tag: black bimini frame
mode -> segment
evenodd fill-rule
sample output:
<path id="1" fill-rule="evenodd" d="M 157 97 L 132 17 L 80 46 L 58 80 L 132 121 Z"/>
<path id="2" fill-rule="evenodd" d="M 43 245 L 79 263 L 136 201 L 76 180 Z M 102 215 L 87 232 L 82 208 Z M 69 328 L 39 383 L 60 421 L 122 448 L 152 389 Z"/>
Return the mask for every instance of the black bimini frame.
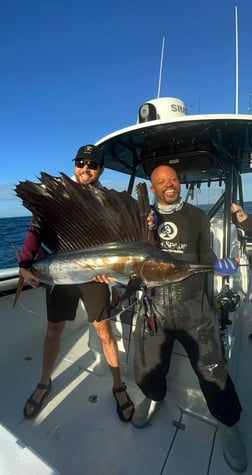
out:
<path id="1" fill-rule="evenodd" d="M 153 169 L 160 164 L 166 164 L 172 166 L 177 172 L 180 178 L 181 184 L 185 184 L 189 189 L 204 183 L 210 184 L 217 181 L 224 184 L 224 192 L 220 199 L 214 204 L 209 213 L 210 218 L 214 216 L 220 208 L 224 206 L 224 257 L 229 255 L 230 245 L 229 231 L 230 215 L 230 203 L 239 201 L 243 206 L 242 174 L 251 173 L 252 169 L 252 117 L 241 115 L 204 115 L 179 117 L 171 122 L 153 121 L 123 129 L 104 138 L 97 143 L 102 149 L 104 157 L 105 167 L 129 175 L 128 190 L 131 194 L 136 177 L 148 179 Z"/>

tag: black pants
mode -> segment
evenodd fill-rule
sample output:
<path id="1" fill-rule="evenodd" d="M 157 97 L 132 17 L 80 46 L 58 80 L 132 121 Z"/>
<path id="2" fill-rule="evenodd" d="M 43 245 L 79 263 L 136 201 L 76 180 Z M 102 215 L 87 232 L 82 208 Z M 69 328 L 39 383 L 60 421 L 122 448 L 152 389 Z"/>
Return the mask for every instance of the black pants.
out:
<path id="1" fill-rule="evenodd" d="M 140 313 L 134 334 L 134 346 L 135 350 L 134 361 L 136 382 L 146 397 L 157 401 L 161 400 L 165 397 L 167 388 L 166 377 L 169 370 L 170 362 L 174 341 L 177 339 L 183 346 L 189 358 L 191 365 L 197 376 L 210 413 L 218 420 L 224 424 L 230 426 L 236 423 L 240 418 L 240 414 L 242 409 L 235 389 L 232 381 L 227 372 L 226 366 L 226 362 L 223 356 L 220 341 L 215 333 L 217 322 L 215 326 L 210 322 L 204 323 L 204 332 L 200 333 L 200 326 L 193 328 L 188 328 L 188 331 L 168 329 L 164 329 L 157 319 L 157 333 L 153 334 L 150 333 L 146 317 L 144 313 Z"/>

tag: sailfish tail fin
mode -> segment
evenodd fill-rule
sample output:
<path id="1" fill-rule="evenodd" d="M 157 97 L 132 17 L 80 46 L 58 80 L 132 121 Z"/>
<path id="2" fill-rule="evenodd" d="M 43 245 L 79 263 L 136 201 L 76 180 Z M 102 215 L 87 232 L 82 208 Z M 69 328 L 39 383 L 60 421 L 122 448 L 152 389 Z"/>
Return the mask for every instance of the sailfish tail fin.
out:
<path id="1" fill-rule="evenodd" d="M 19 277 L 19 278 L 16 291 L 15 296 L 13 303 L 12 308 L 14 308 L 19 298 L 23 288 L 24 283 L 24 279 L 21 274 Z"/>
<path id="2" fill-rule="evenodd" d="M 145 183 L 139 183 L 136 187 L 136 188 L 140 218 L 141 232 L 140 241 L 147 242 L 151 244 L 155 243 L 154 242 L 154 236 L 153 231 L 148 230 L 147 222 L 147 218 L 150 213 L 150 206 L 149 202 L 148 191 Z"/>
<path id="3" fill-rule="evenodd" d="M 19 260 L 19 252 L 15 244 L 13 242 L 12 246 L 16 256 L 17 260 L 18 262 Z"/>
<path id="4" fill-rule="evenodd" d="M 17 302 L 22 291 L 22 290 L 24 283 L 24 278 L 20 275 L 19 274 L 19 278 L 15 295 L 14 301 L 12 307 L 13 308 L 14 308 Z M 13 243 L 12 245 L 15 253 L 16 255 L 17 261 L 19 261 L 19 252 L 15 244 Z"/>

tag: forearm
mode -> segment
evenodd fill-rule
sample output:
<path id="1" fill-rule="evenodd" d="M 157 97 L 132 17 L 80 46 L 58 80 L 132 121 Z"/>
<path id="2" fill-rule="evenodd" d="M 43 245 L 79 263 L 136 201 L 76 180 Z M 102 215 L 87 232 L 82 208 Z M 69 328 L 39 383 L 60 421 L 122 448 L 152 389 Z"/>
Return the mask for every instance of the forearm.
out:
<path id="1" fill-rule="evenodd" d="M 19 267 L 23 268 L 28 269 L 31 267 L 32 262 L 38 251 L 40 246 L 41 242 L 39 234 L 35 231 L 33 224 L 33 222 L 31 222 L 24 241 L 21 251 L 19 255 Z"/>
<path id="2" fill-rule="evenodd" d="M 241 206 L 235 203 L 232 203 L 231 208 L 232 216 L 232 220 L 236 225 L 240 227 L 246 231 L 252 231 L 252 215 L 248 215 L 243 209 Z"/>

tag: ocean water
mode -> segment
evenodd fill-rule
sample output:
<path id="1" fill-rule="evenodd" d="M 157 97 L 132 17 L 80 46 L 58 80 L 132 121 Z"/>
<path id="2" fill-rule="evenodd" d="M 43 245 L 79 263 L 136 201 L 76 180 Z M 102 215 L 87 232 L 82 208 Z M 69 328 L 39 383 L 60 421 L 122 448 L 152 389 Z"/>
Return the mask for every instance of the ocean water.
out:
<path id="1" fill-rule="evenodd" d="M 5 269 L 10 268 L 17 267 L 17 261 L 15 252 L 13 248 L 13 243 L 20 250 L 23 242 L 31 220 L 30 215 L 25 217 L 0 218 L 0 269 Z M 250 214 L 252 214 L 252 202 L 245 202 L 244 209 Z M 206 206 L 201 206 L 206 212 L 210 205 L 204 205 Z"/>
<path id="2" fill-rule="evenodd" d="M 13 248 L 13 244 L 20 250 L 23 242 L 31 220 L 31 216 L 27 216 L 24 217 L 0 218 L 0 269 L 12 268 L 18 266 L 17 260 L 15 252 Z"/>

